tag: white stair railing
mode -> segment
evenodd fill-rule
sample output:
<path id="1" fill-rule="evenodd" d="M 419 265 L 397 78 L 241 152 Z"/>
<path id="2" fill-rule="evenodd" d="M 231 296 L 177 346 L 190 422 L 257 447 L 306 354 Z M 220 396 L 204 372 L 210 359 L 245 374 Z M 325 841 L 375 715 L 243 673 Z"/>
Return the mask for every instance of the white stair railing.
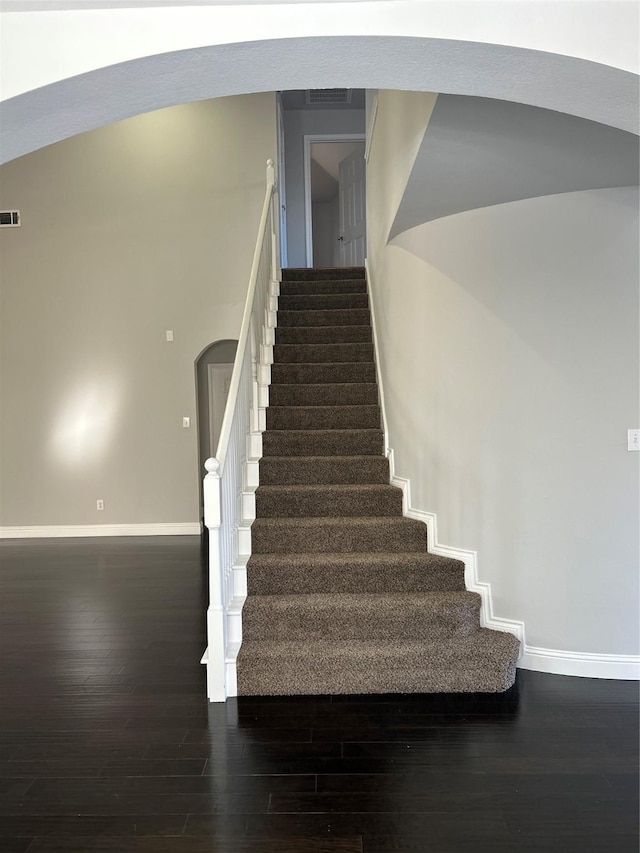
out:
<path id="1" fill-rule="evenodd" d="M 257 484 L 257 461 L 261 455 L 261 433 L 264 429 L 275 320 L 275 299 L 279 290 L 279 274 L 277 250 L 277 224 L 278 208 L 273 160 L 267 162 L 266 191 L 230 387 L 216 455 L 205 462 L 207 473 L 204 479 L 204 521 L 209 535 L 209 576 L 210 598 L 207 614 L 208 647 L 202 659 L 207 667 L 207 691 L 210 702 L 221 702 L 237 694 L 235 661 L 241 644 L 241 611 L 246 593 L 246 561 L 250 553 L 250 525 L 255 515 L 254 491 Z"/>

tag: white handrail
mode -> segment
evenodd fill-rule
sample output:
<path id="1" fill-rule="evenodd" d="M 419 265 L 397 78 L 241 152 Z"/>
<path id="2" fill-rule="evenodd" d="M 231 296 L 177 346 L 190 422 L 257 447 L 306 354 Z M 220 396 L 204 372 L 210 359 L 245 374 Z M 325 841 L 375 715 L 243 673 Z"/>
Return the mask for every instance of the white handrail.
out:
<path id="1" fill-rule="evenodd" d="M 273 161 L 269 159 L 267 163 L 266 179 L 267 187 L 258 232 L 258 239 L 256 245 L 250 274 L 249 285 L 229 390 L 228 399 L 221 427 L 220 435 L 216 451 L 216 458 L 222 471 L 226 458 L 231 428 L 232 413 L 235 408 L 235 401 L 237 397 L 240 380 L 242 357 L 248 341 L 251 324 L 257 280 L 267 223 L 272 206 L 272 202 L 275 185 L 275 171 Z"/>
<path id="2" fill-rule="evenodd" d="M 248 290 L 226 407 L 215 457 L 208 459 L 205 464 L 207 473 L 204 479 L 204 521 L 209 533 L 209 573 L 210 599 L 207 614 L 208 647 L 202 660 L 207 666 L 207 690 L 210 701 L 224 701 L 230 695 L 235 695 L 234 668 L 229 662 L 241 639 L 240 612 L 243 598 L 236 582 L 236 571 L 243 555 L 248 557 L 247 533 L 248 523 L 245 501 L 248 464 L 250 460 L 250 437 L 262 429 L 260 402 L 261 365 L 267 357 L 267 323 L 270 312 L 271 283 L 277 280 L 277 199 L 275 193 L 275 172 L 272 160 L 267 162 L 266 191 L 251 270 Z"/>

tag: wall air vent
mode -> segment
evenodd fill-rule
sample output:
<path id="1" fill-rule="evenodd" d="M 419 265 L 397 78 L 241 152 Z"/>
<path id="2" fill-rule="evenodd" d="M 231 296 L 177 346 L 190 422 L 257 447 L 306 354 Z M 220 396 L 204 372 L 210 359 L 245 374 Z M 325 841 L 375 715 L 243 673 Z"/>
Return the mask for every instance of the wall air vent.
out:
<path id="1" fill-rule="evenodd" d="M 352 89 L 330 88 L 328 89 L 320 89 L 306 90 L 306 103 L 310 105 L 317 104 L 351 104 Z"/>
<path id="2" fill-rule="evenodd" d="M 20 216 L 20 211 L 16 210 L 11 211 L 0 211 L 0 227 L 18 227 L 21 225 Z"/>

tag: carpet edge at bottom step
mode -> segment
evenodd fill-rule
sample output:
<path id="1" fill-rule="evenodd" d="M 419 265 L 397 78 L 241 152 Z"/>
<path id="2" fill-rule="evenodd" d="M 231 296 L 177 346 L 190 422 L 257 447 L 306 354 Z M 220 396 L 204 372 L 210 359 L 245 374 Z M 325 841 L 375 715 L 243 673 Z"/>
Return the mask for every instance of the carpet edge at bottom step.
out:
<path id="1" fill-rule="evenodd" d="M 515 676 L 519 642 L 513 635 L 502 632 L 481 629 L 468 637 L 437 642 L 365 640 L 359 641 L 244 641 L 238 659 L 238 695 L 311 695 L 389 693 L 479 692 L 502 692 L 512 686 Z"/>

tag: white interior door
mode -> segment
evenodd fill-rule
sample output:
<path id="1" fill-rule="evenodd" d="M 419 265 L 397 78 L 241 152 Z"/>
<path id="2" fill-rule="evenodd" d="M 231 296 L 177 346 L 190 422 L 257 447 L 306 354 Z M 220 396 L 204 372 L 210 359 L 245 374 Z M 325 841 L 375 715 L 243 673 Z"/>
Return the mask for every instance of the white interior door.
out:
<path id="1" fill-rule="evenodd" d="M 216 454 L 217 447 L 230 386 L 233 367 L 233 363 L 208 364 L 209 417 L 209 453 L 213 458 Z"/>
<path id="2" fill-rule="evenodd" d="M 365 221 L 366 209 L 365 186 L 365 169 L 364 150 L 357 149 L 342 160 L 339 164 L 339 190 L 341 265 L 346 266 L 364 266 L 365 252 Z"/>

